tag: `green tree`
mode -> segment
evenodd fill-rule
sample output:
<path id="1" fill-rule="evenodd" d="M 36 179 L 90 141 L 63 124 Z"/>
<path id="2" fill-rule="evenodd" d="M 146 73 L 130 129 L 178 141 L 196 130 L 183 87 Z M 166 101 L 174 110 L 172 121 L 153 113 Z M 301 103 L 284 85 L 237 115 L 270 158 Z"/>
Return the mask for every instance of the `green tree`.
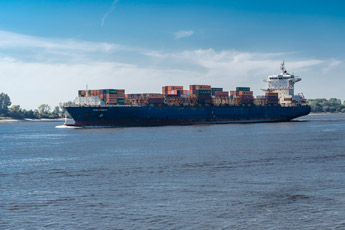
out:
<path id="1" fill-rule="evenodd" d="M 3 93 L 1 93 L 0 96 L 0 116 L 7 116 L 8 114 L 8 108 L 11 104 L 11 102 L 10 98 L 7 94 Z"/>
<path id="2" fill-rule="evenodd" d="M 314 112 L 333 112 L 331 113 L 338 112 L 345 112 L 344 107 L 345 109 L 345 102 L 342 104 L 341 100 L 336 98 L 332 98 L 328 100 L 324 98 L 320 98 L 316 99 L 308 99 L 307 101 L 308 103 L 311 107 L 311 111 Z"/>
<path id="3" fill-rule="evenodd" d="M 35 119 L 36 118 L 37 120 L 38 116 L 36 116 L 33 110 L 30 110 L 26 111 L 28 110 L 23 110 L 24 116 L 26 118 Z"/>
<path id="4" fill-rule="evenodd" d="M 49 105 L 47 104 L 43 104 L 38 107 L 39 118 L 50 118 L 50 113 L 51 109 Z"/>
<path id="5" fill-rule="evenodd" d="M 62 111 L 61 111 L 59 106 L 55 106 L 54 111 L 53 109 L 52 115 L 54 118 L 58 118 L 62 116 Z"/>
<path id="6" fill-rule="evenodd" d="M 19 105 L 12 105 L 9 109 L 8 113 L 10 117 L 16 118 L 20 118 L 20 119 L 24 118 L 24 114 L 22 110 Z"/>

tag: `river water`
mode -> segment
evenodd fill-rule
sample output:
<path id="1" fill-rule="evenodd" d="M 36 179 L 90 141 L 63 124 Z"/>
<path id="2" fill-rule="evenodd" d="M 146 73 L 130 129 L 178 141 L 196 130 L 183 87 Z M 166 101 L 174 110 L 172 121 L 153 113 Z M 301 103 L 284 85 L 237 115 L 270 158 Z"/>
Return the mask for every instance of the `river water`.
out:
<path id="1" fill-rule="evenodd" d="M 303 117 L 294 122 L 245 124 L 188 126 L 175 126 L 135 128 L 79 129 L 64 129 L 54 128 L 62 122 L 25 122 L 0 124 L 0 229 L 345 229 L 345 114 L 323 114 Z"/>

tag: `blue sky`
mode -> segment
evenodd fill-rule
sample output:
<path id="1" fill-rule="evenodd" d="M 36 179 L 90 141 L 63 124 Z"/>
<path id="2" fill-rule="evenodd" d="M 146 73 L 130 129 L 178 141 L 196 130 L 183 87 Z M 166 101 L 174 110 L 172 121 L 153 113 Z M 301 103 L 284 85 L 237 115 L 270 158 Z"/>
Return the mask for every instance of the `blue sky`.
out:
<path id="1" fill-rule="evenodd" d="M 337 97 L 345 100 L 344 84 L 345 36 L 345 3 L 341 1 L 227 1 L 215 0 L 135 1 L 131 0 L 103 1 L 0 1 L 0 82 L 0 90 L 9 94 L 14 104 L 19 104 L 25 108 L 36 108 L 39 104 L 47 103 L 53 106 L 61 102 L 71 100 L 76 96 L 76 91 L 88 84 L 90 88 L 125 88 L 127 92 L 159 92 L 163 84 L 174 84 L 187 86 L 191 84 L 210 84 L 230 90 L 239 85 L 251 86 L 257 95 L 261 94 L 260 89 L 266 87 L 262 80 L 269 74 L 279 71 L 279 64 L 284 58 L 288 70 L 302 77 L 303 81 L 296 85 L 296 92 L 302 91 L 307 98 L 326 97 Z"/>

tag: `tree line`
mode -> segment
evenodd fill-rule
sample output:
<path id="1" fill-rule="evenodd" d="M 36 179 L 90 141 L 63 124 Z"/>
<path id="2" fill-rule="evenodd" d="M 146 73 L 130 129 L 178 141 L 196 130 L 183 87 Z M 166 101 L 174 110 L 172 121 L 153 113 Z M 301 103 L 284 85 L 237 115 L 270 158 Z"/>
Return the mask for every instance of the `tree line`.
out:
<path id="1" fill-rule="evenodd" d="M 328 100 L 324 98 L 320 98 L 318 99 L 308 99 L 307 102 L 311 107 L 311 112 L 320 113 L 325 112 L 329 112 L 333 113 L 338 112 L 345 113 L 345 102 L 344 100 L 343 104 L 341 100 L 336 98 L 332 98 Z"/>
<path id="2" fill-rule="evenodd" d="M 22 108 L 18 105 L 12 105 L 12 103 L 10 97 L 6 94 L 1 92 L 0 97 L 0 117 L 7 117 L 19 119 L 29 118 L 34 119 L 39 119 L 43 118 L 52 119 L 61 118 L 65 116 L 65 112 L 61 105 L 59 106 L 55 106 L 52 110 L 51 108 L 48 104 L 44 104 L 40 105 L 37 109 L 33 110 L 27 110 Z"/>

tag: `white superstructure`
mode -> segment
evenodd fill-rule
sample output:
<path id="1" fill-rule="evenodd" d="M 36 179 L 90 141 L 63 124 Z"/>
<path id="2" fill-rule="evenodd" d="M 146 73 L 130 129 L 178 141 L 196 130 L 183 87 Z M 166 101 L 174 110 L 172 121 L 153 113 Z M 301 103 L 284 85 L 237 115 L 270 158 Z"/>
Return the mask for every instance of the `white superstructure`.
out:
<path id="1" fill-rule="evenodd" d="M 294 87 L 295 83 L 301 81 L 301 78 L 292 74 L 289 74 L 286 70 L 284 60 L 281 64 L 281 74 L 279 74 L 269 75 L 265 81 L 267 82 L 267 88 L 262 90 L 266 92 L 277 93 L 278 93 L 278 97 L 281 105 L 283 106 L 287 106 L 306 103 L 303 94 L 295 95 L 294 92 Z"/>
<path id="2" fill-rule="evenodd" d="M 74 101 L 73 102 L 74 105 L 85 106 L 103 106 L 105 105 L 103 101 L 97 96 L 89 96 L 85 97 L 76 97 Z"/>

